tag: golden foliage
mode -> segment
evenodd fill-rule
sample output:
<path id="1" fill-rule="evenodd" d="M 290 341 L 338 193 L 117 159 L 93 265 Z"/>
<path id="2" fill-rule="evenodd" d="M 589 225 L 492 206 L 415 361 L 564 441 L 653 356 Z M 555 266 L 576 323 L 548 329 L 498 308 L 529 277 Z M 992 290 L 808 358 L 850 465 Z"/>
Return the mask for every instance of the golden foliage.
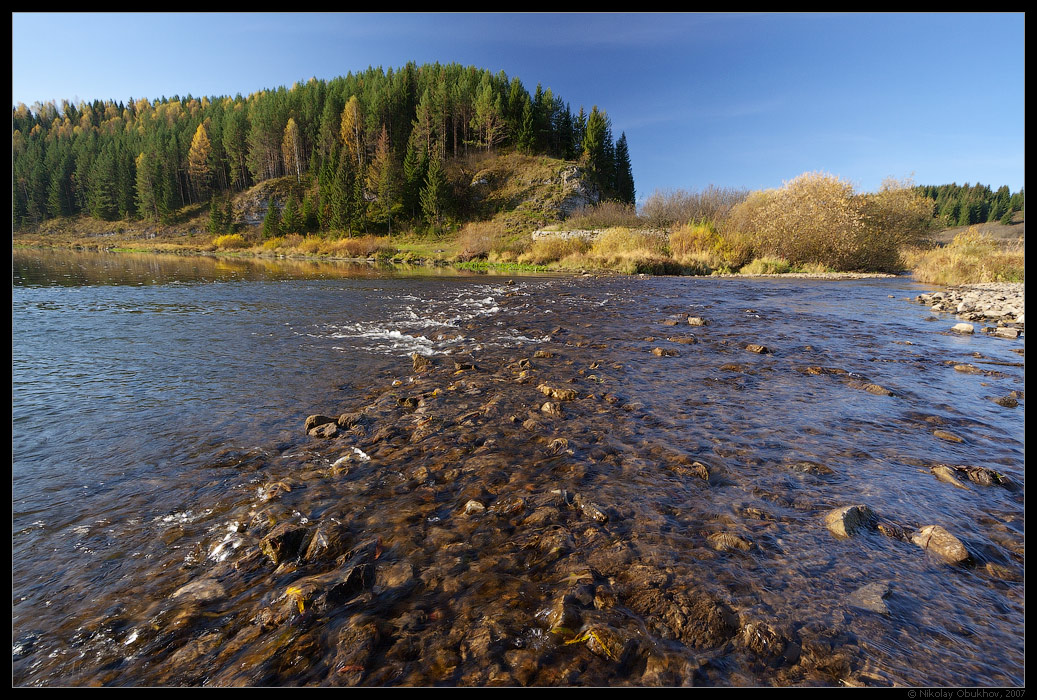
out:
<path id="1" fill-rule="evenodd" d="M 213 242 L 217 249 L 224 250 L 241 249 L 249 246 L 241 234 L 228 234 L 216 237 Z"/>
<path id="2" fill-rule="evenodd" d="M 806 173 L 787 183 L 780 189 L 754 192 L 744 201 L 733 208 L 725 223 L 725 232 L 746 234 L 763 254 L 786 259 L 792 264 L 819 263 L 834 270 L 899 271 L 903 265 L 900 255 L 902 245 L 923 241 L 932 212 L 930 204 L 912 191 L 909 185 L 888 179 L 877 194 L 856 195 L 851 184 L 826 173 Z"/>

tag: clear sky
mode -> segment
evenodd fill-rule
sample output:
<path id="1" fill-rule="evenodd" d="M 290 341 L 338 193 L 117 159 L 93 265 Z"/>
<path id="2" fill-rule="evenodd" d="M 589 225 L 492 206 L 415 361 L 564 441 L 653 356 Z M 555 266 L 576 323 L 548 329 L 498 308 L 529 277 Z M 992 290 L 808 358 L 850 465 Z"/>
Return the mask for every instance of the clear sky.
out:
<path id="1" fill-rule="evenodd" d="M 519 77 L 531 93 L 539 82 L 577 109 L 597 105 L 609 113 L 615 138 L 626 132 L 639 199 L 658 189 L 721 187 L 770 188 L 807 171 L 826 171 L 854 183 L 860 191 L 875 191 L 885 177 L 913 178 L 917 184 L 980 183 L 1017 191 L 1024 186 L 1024 13 L 814 14 L 351 14 L 192 14 L 12 13 L 12 104 L 72 100 L 241 95 L 312 78 L 327 79 L 375 66 L 398 68 L 406 63 L 459 63 Z"/>

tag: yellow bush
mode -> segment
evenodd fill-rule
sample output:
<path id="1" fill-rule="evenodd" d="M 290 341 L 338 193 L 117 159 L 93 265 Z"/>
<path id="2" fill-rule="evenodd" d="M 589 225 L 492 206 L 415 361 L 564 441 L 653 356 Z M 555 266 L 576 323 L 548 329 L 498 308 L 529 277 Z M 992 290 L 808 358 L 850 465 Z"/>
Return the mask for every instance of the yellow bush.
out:
<path id="1" fill-rule="evenodd" d="M 673 231 L 669 237 L 669 247 L 672 255 L 678 259 L 692 255 L 712 251 L 715 241 L 719 237 L 713 227 L 707 224 L 687 224 Z"/>
<path id="2" fill-rule="evenodd" d="M 669 241 L 670 251 L 674 258 L 687 265 L 694 263 L 707 266 L 711 270 L 732 270 L 740 268 L 751 261 L 754 255 L 754 248 L 750 237 L 736 231 L 721 235 L 710 222 L 683 226 L 670 234 Z"/>
<path id="3" fill-rule="evenodd" d="M 241 234 L 229 234 L 219 236 L 214 239 L 213 243 L 217 249 L 224 250 L 241 249 L 249 246 Z"/>
<path id="4" fill-rule="evenodd" d="M 791 264 L 818 263 L 835 270 L 899 271 L 902 266 L 900 250 L 905 244 L 924 240 L 932 213 L 931 204 L 915 193 L 904 183 L 888 179 L 877 194 L 855 195 L 852 185 L 834 176 L 822 173 L 807 173 L 792 180 L 779 189 L 752 193 L 747 199 L 734 207 L 725 223 L 725 234 L 740 233 L 750 237 L 755 247 L 764 254 L 787 259 Z"/>
<path id="5" fill-rule="evenodd" d="M 276 237 L 264 241 L 262 246 L 264 250 L 275 250 L 281 247 L 285 244 L 285 237 Z"/>
<path id="6" fill-rule="evenodd" d="M 753 260 L 748 264 L 742 267 L 739 272 L 743 274 L 783 274 L 791 271 L 792 267 L 788 261 L 782 258 L 770 256 L 765 256 Z"/>

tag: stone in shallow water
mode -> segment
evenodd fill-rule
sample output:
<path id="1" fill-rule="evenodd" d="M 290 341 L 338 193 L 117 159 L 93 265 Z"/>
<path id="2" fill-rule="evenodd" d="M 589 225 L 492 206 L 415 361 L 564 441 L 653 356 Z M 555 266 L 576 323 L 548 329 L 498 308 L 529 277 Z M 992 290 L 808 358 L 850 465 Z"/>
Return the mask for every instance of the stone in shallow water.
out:
<path id="1" fill-rule="evenodd" d="M 226 593 L 222 585 L 213 579 L 201 579 L 187 584 L 176 590 L 171 596 L 172 599 L 181 599 L 189 601 L 205 602 L 225 597 Z"/>
<path id="2" fill-rule="evenodd" d="M 964 334 L 974 334 L 974 327 L 972 324 L 964 323 L 959 323 L 954 325 L 951 329 L 954 332 Z"/>
<path id="3" fill-rule="evenodd" d="M 322 425 L 335 422 L 335 418 L 319 414 L 315 414 L 307 417 L 304 428 L 307 433 L 308 433 L 315 428 Z"/>
<path id="4" fill-rule="evenodd" d="M 940 430 L 935 430 L 933 433 L 934 436 L 943 440 L 959 443 L 965 442 L 964 438 L 948 431 Z"/>
<path id="5" fill-rule="evenodd" d="M 860 530 L 868 528 L 876 519 L 875 513 L 865 505 L 851 505 L 829 511 L 824 517 L 824 521 L 829 530 L 838 538 L 850 538 Z"/>
<path id="6" fill-rule="evenodd" d="M 957 564 L 965 562 L 969 559 L 969 554 L 962 542 L 939 525 L 930 525 L 920 529 L 910 538 L 913 542 L 927 551 L 935 554 L 948 563 Z"/>
<path id="7" fill-rule="evenodd" d="M 851 606 L 882 614 L 890 614 L 884 599 L 891 593 L 889 582 L 878 581 L 861 586 L 846 599 Z"/>

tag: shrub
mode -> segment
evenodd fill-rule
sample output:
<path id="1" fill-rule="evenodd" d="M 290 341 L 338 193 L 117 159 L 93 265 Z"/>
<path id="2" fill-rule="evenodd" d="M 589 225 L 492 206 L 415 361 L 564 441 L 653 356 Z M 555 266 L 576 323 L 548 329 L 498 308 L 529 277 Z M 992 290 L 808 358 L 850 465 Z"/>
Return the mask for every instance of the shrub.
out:
<path id="1" fill-rule="evenodd" d="M 239 249 L 248 247 L 248 244 L 241 234 L 229 234 L 216 237 L 213 242 L 217 249 L 224 250 L 228 250 Z"/>
<path id="2" fill-rule="evenodd" d="M 660 236 L 623 227 L 614 227 L 606 230 L 596 237 L 590 247 L 590 255 L 598 257 L 631 256 L 665 256 L 666 240 Z"/>
<path id="3" fill-rule="evenodd" d="M 725 235 L 740 233 L 750 237 L 755 247 L 763 254 L 786 259 L 792 264 L 819 263 L 834 270 L 863 270 L 895 272 L 903 268 L 899 250 L 906 244 L 924 241 L 932 211 L 931 204 L 902 183 L 888 179 L 877 194 L 857 195 L 850 184 L 828 174 L 807 173 L 787 183 L 780 189 L 754 192 L 732 209 L 724 224 Z"/>
<path id="4" fill-rule="evenodd" d="M 695 222 L 710 221 L 718 222 L 723 220 L 735 205 L 744 200 L 748 195 L 748 190 L 733 188 L 723 188 L 710 185 L 702 192 L 682 190 L 658 190 L 648 197 L 641 207 L 641 217 L 647 220 L 648 225 L 659 228 L 667 228 Z"/>
<path id="5" fill-rule="evenodd" d="M 463 227 L 457 239 L 459 250 L 457 257 L 460 261 L 467 261 L 475 259 L 484 259 L 488 257 L 496 242 L 504 236 L 504 229 L 501 224 L 494 222 L 470 222 Z"/>
<path id="6" fill-rule="evenodd" d="M 579 209 L 566 219 L 565 226 L 570 229 L 587 229 L 591 230 L 615 227 L 638 227 L 641 223 L 634 205 L 609 200 Z"/>
<path id="7" fill-rule="evenodd" d="M 669 239 L 670 251 L 674 258 L 686 264 L 694 264 L 707 267 L 711 270 L 721 270 L 728 271 L 739 268 L 750 262 L 754 256 L 754 248 L 749 237 L 735 231 L 722 236 L 712 224 L 707 222 L 682 226 L 671 233 Z"/>
<path id="8" fill-rule="evenodd" d="M 395 247 L 388 244 L 388 239 L 369 235 L 361 237 L 326 240 L 320 247 L 320 253 L 341 257 L 362 258 L 383 257 L 387 254 L 391 257 L 396 251 Z"/>

